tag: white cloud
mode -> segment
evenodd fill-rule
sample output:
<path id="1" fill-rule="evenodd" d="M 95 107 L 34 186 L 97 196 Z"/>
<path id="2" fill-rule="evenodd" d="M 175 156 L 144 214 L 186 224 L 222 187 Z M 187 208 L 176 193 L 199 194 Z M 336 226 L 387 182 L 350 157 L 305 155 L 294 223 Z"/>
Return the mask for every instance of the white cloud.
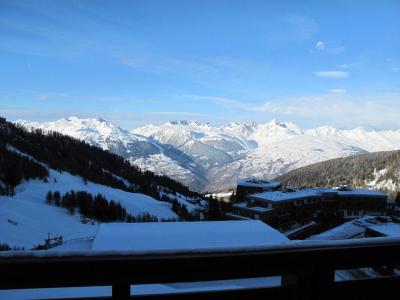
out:
<path id="1" fill-rule="evenodd" d="M 392 72 L 399 72 L 400 71 L 400 67 L 393 67 L 392 70 Z"/>
<path id="2" fill-rule="evenodd" d="M 400 129 L 400 107 L 398 104 L 400 100 L 400 93 L 386 93 L 363 96 L 348 96 L 343 89 L 332 89 L 336 92 L 330 92 L 320 95 L 312 95 L 270 100 L 260 104 L 254 104 L 237 100 L 225 98 L 208 96 L 198 96 L 205 100 L 212 101 L 220 105 L 225 107 L 224 102 L 226 99 L 231 105 L 231 109 L 237 108 L 242 116 L 246 112 L 250 112 L 253 119 L 265 119 L 265 115 L 269 113 L 269 117 L 274 117 L 295 120 L 302 120 L 306 123 L 320 125 L 329 124 L 341 128 L 352 128 L 360 126 L 372 127 L 382 129 Z"/>
<path id="3" fill-rule="evenodd" d="M 349 73 L 344 71 L 317 71 L 319 72 L 315 72 L 314 74 L 319 77 L 332 78 L 347 78 L 349 75 Z"/>
<path id="4" fill-rule="evenodd" d="M 336 89 L 331 89 L 327 90 L 328 93 L 339 94 L 345 94 L 347 92 L 346 89 L 342 89 L 338 88 Z"/>
<path id="5" fill-rule="evenodd" d="M 36 99 L 43 101 L 50 100 L 56 100 L 61 99 L 66 97 L 68 96 L 64 93 L 54 92 L 39 92 L 34 95 Z"/>
<path id="6" fill-rule="evenodd" d="M 315 46 L 316 49 L 320 50 L 324 50 L 325 48 L 325 43 L 322 41 L 318 41 Z"/>
<path id="7" fill-rule="evenodd" d="M 324 41 L 320 40 L 319 42 L 318 40 L 315 46 L 315 49 L 322 51 L 324 51 L 328 53 L 335 54 L 341 53 L 345 51 L 345 49 L 341 42 L 339 41 Z"/>
<path id="8" fill-rule="evenodd" d="M 318 124 L 324 123 L 343 128 L 353 128 L 358 126 L 362 126 L 378 128 L 382 128 L 400 129 L 400 120 L 398 117 L 400 114 L 400 107 L 398 104 L 400 100 L 400 93 L 388 93 L 364 96 L 350 97 L 343 94 L 328 94 L 323 95 L 317 95 L 305 96 L 277 101 L 272 102 L 267 102 L 262 105 L 253 108 L 253 110 L 262 113 L 270 113 L 276 117 L 288 116 L 292 119 L 301 119 Z"/>

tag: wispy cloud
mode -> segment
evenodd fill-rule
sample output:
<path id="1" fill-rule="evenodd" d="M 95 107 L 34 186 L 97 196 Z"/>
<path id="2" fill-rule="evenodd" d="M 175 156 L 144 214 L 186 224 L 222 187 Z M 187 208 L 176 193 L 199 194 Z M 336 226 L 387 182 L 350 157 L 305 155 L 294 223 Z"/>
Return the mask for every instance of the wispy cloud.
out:
<path id="1" fill-rule="evenodd" d="M 345 49 L 341 42 L 339 41 L 325 41 L 319 40 L 315 45 L 315 49 L 319 50 L 320 51 L 324 51 L 328 53 L 336 54 L 341 53 L 345 51 Z"/>
<path id="2" fill-rule="evenodd" d="M 339 68 L 341 68 L 346 69 L 351 68 L 355 66 L 359 65 L 359 63 L 345 63 L 340 65 L 339 64 Z"/>
<path id="3" fill-rule="evenodd" d="M 400 67 L 393 67 L 392 70 L 392 72 L 399 72 L 400 71 Z"/>
<path id="4" fill-rule="evenodd" d="M 237 109 L 241 111 L 253 113 L 254 120 L 261 115 L 269 115 L 270 117 L 287 118 L 294 120 L 301 120 L 318 125 L 328 124 L 343 128 L 353 128 L 359 126 L 400 129 L 400 121 L 398 117 L 400 114 L 400 107 L 398 104 L 400 100 L 400 93 L 386 93 L 364 96 L 347 96 L 345 89 L 332 89 L 328 93 L 319 95 L 313 95 L 276 99 L 272 99 L 260 104 L 253 104 L 246 102 L 228 98 L 209 96 L 196 96 L 204 101 L 211 101 L 225 108 L 228 102 L 231 109 Z"/>
<path id="5" fill-rule="evenodd" d="M 331 89 L 327 90 L 328 93 L 339 94 L 344 94 L 348 91 L 345 89 L 338 88 L 336 89 Z"/>
<path id="6" fill-rule="evenodd" d="M 291 118 L 302 119 L 319 124 L 324 123 L 330 124 L 335 126 L 351 128 L 358 126 L 363 126 L 379 128 L 385 128 L 400 129 L 400 121 L 398 117 L 400 113 L 400 107 L 398 104 L 400 100 L 400 94 L 396 93 L 378 94 L 365 96 L 351 97 L 344 94 L 328 94 L 322 95 L 314 95 L 288 99 L 277 102 L 267 102 L 253 110 L 264 113 L 268 112 L 275 115 L 288 116 Z"/>
<path id="7" fill-rule="evenodd" d="M 42 101 L 58 99 L 65 99 L 67 96 L 68 95 L 64 93 L 54 92 L 39 92 L 34 95 L 35 98 Z"/>
<path id="8" fill-rule="evenodd" d="M 317 71 L 319 72 L 315 72 L 314 74 L 319 77 L 332 78 L 347 78 L 349 75 L 349 73 L 344 71 Z"/>

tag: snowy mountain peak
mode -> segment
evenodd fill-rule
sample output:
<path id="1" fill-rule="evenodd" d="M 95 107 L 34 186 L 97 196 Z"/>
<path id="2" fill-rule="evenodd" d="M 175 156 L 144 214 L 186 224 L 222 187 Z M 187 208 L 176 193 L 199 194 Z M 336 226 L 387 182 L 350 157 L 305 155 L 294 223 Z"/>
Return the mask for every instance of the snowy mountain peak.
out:
<path id="1" fill-rule="evenodd" d="M 14 123 L 21 126 L 29 129 L 33 128 L 34 129 L 38 128 L 41 125 L 38 122 L 25 120 L 19 119 L 14 122 Z"/>
<path id="2" fill-rule="evenodd" d="M 72 116 L 64 118 L 65 121 L 74 122 L 74 121 L 78 121 L 79 119 L 79 118 L 75 116 Z"/>
<path id="3" fill-rule="evenodd" d="M 258 125 L 257 129 L 254 132 L 251 136 L 259 145 L 267 145 L 280 140 L 284 140 L 291 137 L 305 134 L 304 133 L 303 130 L 296 125 L 290 122 L 281 122 L 276 119 L 274 119 L 269 122 L 264 124 Z"/>
<path id="4" fill-rule="evenodd" d="M 268 121 L 267 125 L 272 126 L 278 126 L 286 128 L 286 124 L 283 122 L 281 122 L 275 118 L 273 118 L 269 123 Z"/>
<path id="5" fill-rule="evenodd" d="M 307 130 L 307 133 L 311 135 L 318 136 L 331 136 L 335 135 L 336 136 L 341 134 L 339 130 L 331 126 L 325 125 L 326 126 L 321 126 L 316 128 Z"/>
<path id="6" fill-rule="evenodd" d="M 224 125 L 219 127 L 222 131 L 227 132 L 234 134 L 238 134 L 239 135 L 247 138 L 248 137 L 256 130 L 258 126 L 256 122 L 247 123 L 233 122 L 232 122 L 227 125 Z"/>
<path id="7" fill-rule="evenodd" d="M 362 128 L 347 130 L 340 130 L 330 126 L 322 126 L 317 128 L 304 130 L 290 122 L 284 122 L 274 119 L 264 124 L 233 122 L 226 125 L 217 126 L 192 120 L 172 121 L 159 125 L 148 125 L 129 132 L 103 119 L 81 119 L 72 117 L 39 125 L 31 122 L 19 121 L 23 125 L 34 124 L 36 128 L 61 132 L 89 142 L 116 153 L 145 169 L 149 169 L 161 174 L 168 175 L 185 183 L 194 189 L 205 191 L 216 191 L 234 187 L 238 178 L 251 177 L 270 179 L 301 166 L 334 158 L 376 151 L 394 150 L 400 148 L 400 131 L 368 131 Z"/>
<path id="8" fill-rule="evenodd" d="M 255 123 L 254 121 L 252 122 L 248 122 L 250 123 L 244 122 L 232 122 L 227 125 L 224 125 L 220 127 L 231 128 L 237 128 L 241 127 L 252 128 L 254 129 L 257 128 L 258 125 L 256 121 Z"/>
<path id="9" fill-rule="evenodd" d="M 266 127 L 273 128 L 281 128 L 288 129 L 299 134 L 303 134 L 303 130 L 301 129 L 295 124 L 291 122 L 282 122 L 274 118 L 269 122 L 263 125 Z"/>
<path id="10" fill-rule="evenodd" d="M 182 120 L 176 121 L 170 121 L 166 123 L 167 125 L 178 126 L 184 126 L 201 127 L 209 127 L 211 126 L 210 123 L 206 122 L 206 123 L 201 122 L 192 120 Z"/>

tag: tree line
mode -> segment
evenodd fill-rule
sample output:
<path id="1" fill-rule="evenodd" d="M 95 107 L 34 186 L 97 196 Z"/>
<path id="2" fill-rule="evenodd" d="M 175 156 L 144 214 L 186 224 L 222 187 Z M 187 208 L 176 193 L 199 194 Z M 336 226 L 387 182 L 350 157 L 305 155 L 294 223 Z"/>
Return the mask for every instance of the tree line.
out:
<path id="1" fill-rule="evenodd" d="M 135 216 L 131 214 L 127 213 L 126 209 L 120 205 L 120 203 L 113 200 L 108 200 L 102 194 L 93 195 L 85 191 L 75 191 L 71 190 L 63 195 L 58 191 L 48 191 L 45 200 L 47 204 L 66 208 L 69 212 L 71 214 L 78 212 L 85 217 L 90 219 L 94 219 L 100 222 L 112 222 L 116 221 L 127 222 L 155 222 L 159 221 L 158 218 L 147 213 Z"/>
<path id="2" fill-rule="evenodd" d="M 334 159 L 325 161 L 299 168 L 274 179 L 288 185 L 300 187 L 330 186 L 337 186 L 341 184 L 346 184 L 361 187 L 366 187 L 366 182 L 376 179 L 374 172 L 385 169 L 387 171 L 377 181 L 390 180 L 400 188 L 400 151 L 385 151 Z"/>
<path id="3" fill-rule="evenodd" d="M 13 195 L 15 192 L 15 187 L 19 184 L 24 180 L 35 179 L 45 179 L 48 175 L 48 169 L 44 166 L 36 162 L 30 158 L 22 155 L 14 151 L 7 149 L 6 145 L 4 141 L 0 139 L 0 194 L 7 195 Z"/>
<path id="4" fill-rule="evenodd" d="M 74 175 L 78 175 L 86 180 L 120 189 L 131 192 L 140 192 L 159 199 L 160 187 L 164 187 L 173 192 L 192 197 L 201 197 L 201 195 L 192 191 L 187 187 L 181 183 L 166 176 L 157 175 L 149 171 L 143 171 L 120 156 L 104 150 L 98 147 L 68 136 L 55 132 L 45 133 L 41 130 L 28 131 L 22 126 L 6 122 L 0 129 L 0 140 L 3 153 L 6 145 L 12 146 L 20 151 L 29 155 L 38 161 L 45 163 L 48 167 L 61 172 L 65 171 Z M 28 174 L 30 169 L 32 169 L 33 176 L 41 178 L 46 177 L 48 173 L 38 168 L 38 164 L 36 164 L 31 161 L 28 166 L 24 167 L 25 172 L 20 172 L 22 167 L 12 170 L 12 164 L 5 161 L 16 161 L 27 160 L 8 153 L 9 159 L 2 158 L 3 169 L 0 169 L 2 181 L 10 182 L 9 186 L 14 186 L 20 182 L 20 178 L 14 179 L 8 179 L 3 177 L 10 176 L 19 176 L 14 173 Z M 122 180 L 119 178 L 124 178 L 129 184 L 129 186 Z"/>

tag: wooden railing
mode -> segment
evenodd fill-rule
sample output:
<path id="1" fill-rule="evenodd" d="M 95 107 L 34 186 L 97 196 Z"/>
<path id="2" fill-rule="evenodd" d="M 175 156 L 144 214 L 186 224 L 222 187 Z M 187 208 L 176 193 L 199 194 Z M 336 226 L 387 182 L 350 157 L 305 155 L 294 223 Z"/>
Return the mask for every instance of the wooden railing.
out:
<path id="1" fill-rule="evenodd" d="M 400 299 L 400 278 L 395 275 L 384 277 L 345 281 L 334 281 L 335 270 L 377 266 L 397 266 L 400 261 L 400 238 L 373 238 L 368 239 L 315 242 L 295 242 L 280 246 L 247 250 L 195 252 L 165 253 L 154 253 L 75 251 L 67 252 L 45 251 L 24 251 L 0 253 L 0 289 L 106 286 L 112 286 L 112 299 L 140 298 L 147 299 L 278 299 L 350 299 Z M 261 277 L 282 276 L 281 286 L 260 288 L 141 296 L 130 296 L 130 285 L 140 284 L 206 281 Z M 373 298 L 377 291 L 383 298 Z"/>

